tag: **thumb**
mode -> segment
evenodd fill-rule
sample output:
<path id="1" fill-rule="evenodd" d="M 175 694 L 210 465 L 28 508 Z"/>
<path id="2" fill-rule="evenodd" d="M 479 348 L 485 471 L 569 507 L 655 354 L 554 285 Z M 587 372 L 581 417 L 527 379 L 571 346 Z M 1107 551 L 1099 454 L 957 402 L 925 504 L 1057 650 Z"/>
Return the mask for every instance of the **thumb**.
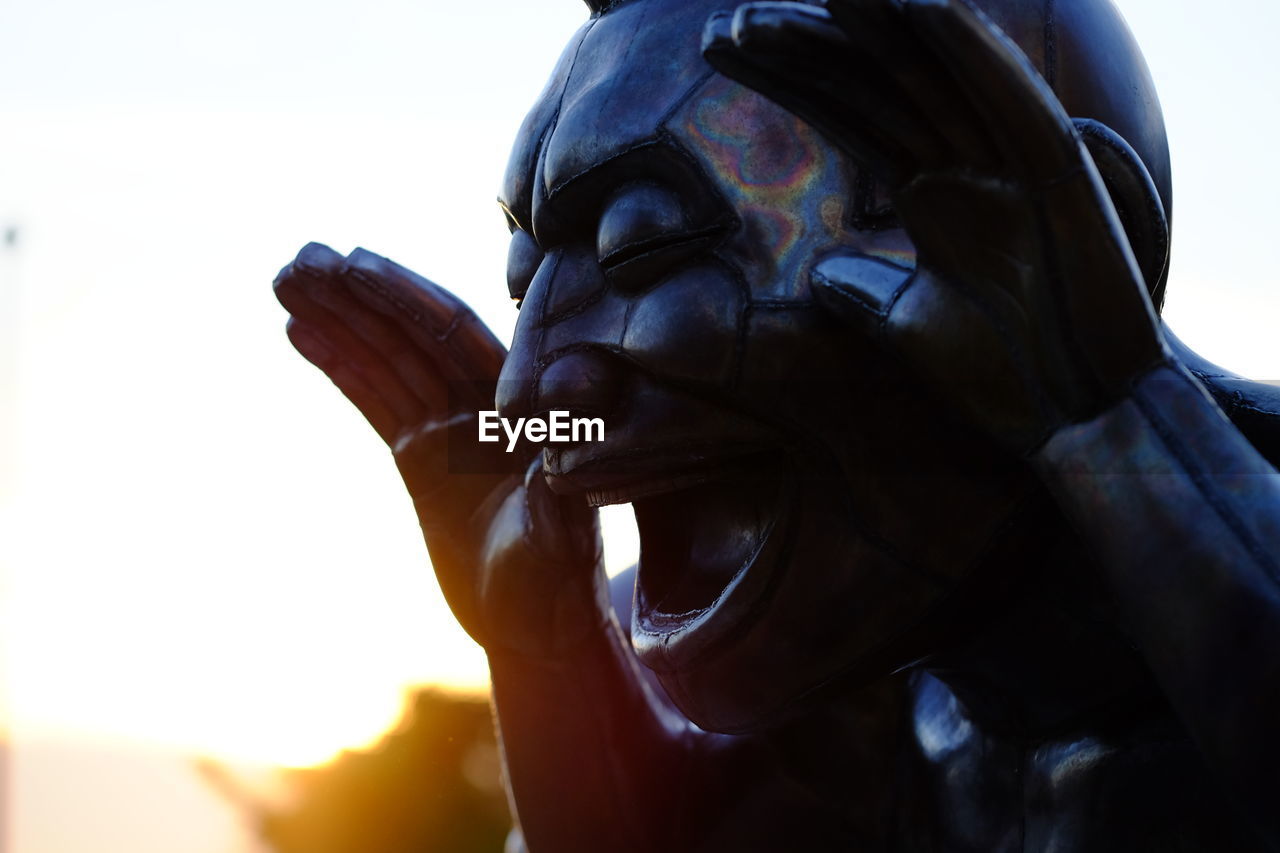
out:
<path id="1" fill-rule="evenodd" d="M 528 510 L 530 549 L 543 558 L 567 559 L 578 565 L 595 565 L 602 557 L 597 513 L 581 495 L 561 496 L 552 491 L 543 475 L 540 455 L 526 470 L 525 489 Z"/>
<path id="2" fill-rule="evenodd" d="M 815 300 L 820 307 L 868 340 L 883 344 L 886 324 L 897 301 L 914 280 L 915 275 L 913 271 L 870 256 L 849 252 L 841 252 L 825 257 L 811 271 L 811 288 Z"/>
<path id="3" fill-rule="evenodd" d="M 1001 312 L 987 299 L 958 283 L 943 280 L 924 268 L 913 271 L 859 254 L 843 253 L 823 258 L 810 275 L 815 302 L 853 331 L 882 346 L 907 366 L 919 380 L 966 420 L 1021 453 L 1041 442 L 1049 425 L 1056 422 L 1058 416 L 1032 376 L 1031 366 L 1035 356 L 1023 322 L 1014 311 Z"/>

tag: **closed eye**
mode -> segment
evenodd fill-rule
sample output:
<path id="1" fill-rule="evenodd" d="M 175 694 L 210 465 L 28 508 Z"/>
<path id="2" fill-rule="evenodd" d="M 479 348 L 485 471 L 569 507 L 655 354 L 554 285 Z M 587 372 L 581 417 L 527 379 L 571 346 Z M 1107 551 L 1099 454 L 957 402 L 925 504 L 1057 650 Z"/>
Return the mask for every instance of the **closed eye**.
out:
<path id="1" fill-rule="evenodd" d="M 650 284 L 670 268 L 703 252 L 719 238 L 724 230 L 722 226 L 714 226 L 694 231 L 658 235 L 621 246 L 600 259 L 600 263 L 608 280 L 612 283 L 627 288 Z"/>
<path id="2" fill-rule="evenodd" d="M 701 248 L 713 241 L 724 229 L 719 226 L 712 226 L 698 231 L 657 235 L 644 240 L 640 240 L 620 247 L 600 259 L 600 263 L 606 270 L 615 269 L 633 261 L 655 253 L 676 250 L 686 247 L 696 247 Z"/>

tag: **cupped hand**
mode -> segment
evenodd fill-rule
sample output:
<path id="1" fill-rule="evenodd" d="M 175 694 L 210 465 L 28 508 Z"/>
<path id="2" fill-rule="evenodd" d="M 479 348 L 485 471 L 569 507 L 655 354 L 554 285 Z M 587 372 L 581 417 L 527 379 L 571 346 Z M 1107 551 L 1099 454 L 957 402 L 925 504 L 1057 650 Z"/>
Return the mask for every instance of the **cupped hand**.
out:
<path id="1" fill-rule="evenodd" d="M 918 250 L 918 266 L 910 271 L 850 251 L 831 255 L 815 264 L 812 279 L 815 298 L 849 325 L 889 347 L 938 395 L 1003 444 L 1021 453 L 1030 453 L 1060 426 L 1089 417 L 1126 394 L 1134 379 L 1169 358 L 1125 232 L 1082 139 L 1055 96 L 1021 51 L 986 18 L 961 0 L 829 0 L 824 8 L 802 3 L 750 3 L 708 22 L 704 52 L 715 68 L 764 94 L 816 126 L 887 186 L 898 218 Z"/>
<path id="2" fill-rule="evenodd" d="M 506 350 L 469 308 L 447 290 L 384 258 L 359 248 L 347 257 L 315 242 L 304 248 L 275 280 L 275 294 L 290 314 L 288 337 L 301 354 L 322 370 L 359 410 L 388 445 L 414 503 L 439 582 L 452 611 L 469 634 L 489 650 L 501 649 L 539 658 L 559 658 L 604 621 L 606 610 L 596 514 L 581 499 L 556 496 L 546 487 L 537 455 L 506 452 L 506 443 L 479 443 L 477 413 L 494 408 L 494 390 Z"/>

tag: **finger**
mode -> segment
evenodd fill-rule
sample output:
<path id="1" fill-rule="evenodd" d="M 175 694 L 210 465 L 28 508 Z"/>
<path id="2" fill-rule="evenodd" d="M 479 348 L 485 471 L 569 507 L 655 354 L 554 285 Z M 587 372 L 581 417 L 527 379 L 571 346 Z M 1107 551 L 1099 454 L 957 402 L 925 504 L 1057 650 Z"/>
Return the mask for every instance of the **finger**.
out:
<path id="1" fill-rule="evenodd" d="M 1095 395 L 1116 400 L 1128 392 L 1132 378 L 1168 358 L 1158 331 L 1159 321 L 1147 293 L 1140 270 L 1118 217 L 1104 213 L 1110 205 L 1099 177 L 1091 181 L 1082 176 L 1078 180 L 1060 182 L 1044 192 L 1046 213 L 1042 222 L 1049 246 L 1061 247 L 1048 260 L 1057 271 L 1060 284 L 1051 291 L 1065 329 L 1069 329 L 1074 357 L 1096 384 Z M 1091 240 L 1080 241 L 1077 236 L 1092 219 Z"/>
<path id="2" fill-rule="evenodd" d="M 320 278 L 336 275 L 340 269 L 345 259 L 342 255 L 324 244 L 316 242 L 310 242 L 301 249 L 295 259 L 283 268 L 272 284 L 278 289 L 282 283 L 286 285 L 296 275 L 303 275 Z"/>
<path id="3" fill-rule="evenodd" d="M 821 260 L 811 272 L 811 283 L 815 299 L 828 312 L 841 318 L 863 338 L 882 342 L 885 323 L 896 300 L 911 282 L 914 272 L 873 257 L 849 253 L 839 253 Z"/>
<path id="4" fill-rule="evenodd" d="M 551 490 L 544 474 L 542 460 L 536 459 L 530 463 L 525 476 L 525 494 L 530 522 L 530 536 L 538 538 L 530 543 L 531 548 L 547 558 L 559 558 L 558 562 L 589 568 L 599 565 L 602 558 L 602 544 L 599 536 L 598 513 L 581 495 L 558 495 Z"/>
<path id="5" fill-rule="evenodd" d="M 943 168 L 961 163 L 971 168 L 987 168 L 994 163 L 995 146 L 980 117 L 973 112 L 949 71 L 913 29 L 900 3 L 895 0 L 834 0 L 827 7 L 833 19 L 849 37 L 852 51 L 871 60 L 895 81 L 899 95 L 914 104 L 917 112 L 927 118 L 931 127 L 939 129 L 945 141 L 945 161 L 923 160 L 924 167 Z"/>
<path id="6" fill-rule="evenodd" d="M 726 72 L 767 95 L 836 137 L 859 137 L 876 145 L 883 157 L 895 160 L 903 176 L 923 170 L 947 168 L 962 164 L 969 168 L 989 168 L 996 163 L 996 150 L 980 116 L 971 109 L 949 72 L 910 26 L 898 3 L 887 0 L 849 0 L 828 11 L 800 3 L 754 3 L 741 7 L 707 32 L 711 49 L 738 50 L 762 70 L 769 70 L 781 80 L 772 83 L 752 77 L 751 69 L 725 67 Z M 910 154 L 910 162 L 892 155 L 892 146 Z M 875 167 L 878 162 L 862 152 L 863 161 Z"/>
<path id="7" fill-rule="evenodd" d="M 506 349 L 464 303 L 447 290 L 395 263 L 364 249 L 357 249 L 348 257 L 342 276 L 354 298 L 388 320 L 436 361 L 449 380 L 465 384 L 495 382 L 506 354 Z"/>
<path id="8" fill-rule="evenodd" d="M 1077 133 L 1055 95 L 1021 50 L 984 15 L 960 0 L 903 0 L 905 12 L 917 32 L 946 66 L 976 112 L 981 115 L 1006 159 L 1020 168 L 1022 175 L 1037 182 L 1050 181 L 1080 166 L 1081 151 Z"/>
<path id="9" fill-rule="evenodd" d="M 468 309 L 465 316 L 459 318 L 444 343 L 454 355 L 455 362 L 466 366 L 467 375 L 473 377 L 458 389 L 470 403 L 472 409 L 493 409 L 497 388 L 497 379 L 505 359 L 506 351 L 485 323 Z"/>
<path id="10" fill-rule="evenodd" d="M 282 304 L 294 314 L 325 330 L 333 339 L 341 342 L 352 357 L 368 368 L 376 364 L 386 365 L 398 379 L 398 385 L 419 401 L 415 410 L 419 416 L 428 411 L 440 415 L 448 410 L 449 401 L 442 371 L 430 354 L 423 351 L 391 321 L 354 299 L 339 276 L 346 259 L 330 250 L 321 254 L 308 247 L 276 281 L 276 293 Z M 398 387 L 392 399 L 400 398 Z"/>
<path id="11" fill-rule="evenodd" d="M 815 266 L 813 285 L 816 302 L 838 319 L 884 346 L 967 418 L 1021 451 L 1036 445 L 1044 436 L 1038 433 L 1041 424 L 1053 422 L 1056 415 L 1032 378 L 1034 354 L 1028 351 L 1016 319 L 1001 312 L 978 294 L 953 282 L 943 282 L 926 270 L 907 271 L 864 256 L 836 255 Z"/>
<path id="12" fill-rule="evenodd" d="M 369 381 L 359 368 L 342 356 L 322 331 L 292 318 L 286 327 L 288 337 L 295 347 L 308 361 L 320 368 L 365 417 L 381 438 L 391 446 L 402 427 L 403 420 L 382 396 L 375 383 Z"/>
<path id="13" fill-rule="evenodd" d="M 847 38 L 822 10 L 798 4 L 748 4 L 731 15 L 715 15 L 708 21 L 703 44 L 704 56 L 717 70 L 766 96 L 818 128 L 860 162 L 892 180 L 911 173 L 920 155 L 908 146 L 919 145 L 933 134 L 928 123 L 903 108 L 905 102 L 890 97 L 890 83 L 878 70 L 858 61 L 852 54 Z"/>
<path id="14" fill-rule="evenodd" d="M 951 281 L 944 282 L 923 269 L 895 301 L 886 324 L 886 338 L 907 363 L 970 421 L 1021 453 L 1044 441 L 1046 425 L 1059 422 L 1060 416 L 1037 380 L 1036 354 L 1027 347 L 1034 344 L 1017 322 L 1016 316 L 1002 312 L 982 295 Z"/>
<path id="15" fill-rule="evenodd" d="M 383 352 L 356 333 L 352 328 L 356 312 L 368 313 L 366 309 L 358 306 L 341 314 L 334 312 L 313 298 L 316 293 L 331 289 L 330 278 L 313 275 L 312 271 L 319 268 L 310 266 L 304 257 L 302 263 L 295 261 L 292 269 L 278 277 L 275 287 L 276 295 L 293 317 L 324 338 L 344 363 L 359 370 L 367 382 L 377 386 L 380 397 L 402 423 L 419 422 L 431 411 L 443 412 L 446 404 L 443 385 L 424 369 L 407 371 L 402 363 L 398 369 Z M 413 386 L 406 380 L 405 375 L 420 380 Z"/>

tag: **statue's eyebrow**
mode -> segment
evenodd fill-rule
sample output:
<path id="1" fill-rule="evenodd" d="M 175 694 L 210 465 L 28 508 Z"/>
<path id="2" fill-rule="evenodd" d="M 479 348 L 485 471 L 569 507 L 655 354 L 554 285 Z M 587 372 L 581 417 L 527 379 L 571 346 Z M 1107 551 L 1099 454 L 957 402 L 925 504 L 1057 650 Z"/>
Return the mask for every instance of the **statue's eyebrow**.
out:
<path id="1" fill-rule="evenodd" d="M 573 194 L 575 186 L 580 186 L 610 172 L 627 172 L 635 168 L 634 163 L 647 155 L 640 152 L 655 151 L 665 153 L 664 148 L 668 141 L 663 133 L 659 132 L 631 143 L 628 147 L 592 164 L 580 172 L 559 178 L 551 185 L 544 184 L 546 191 L 545 200 L 553 204 L 565 193 Z"/>
<path id="2" fill-rule="evenodd" d="M 540 168 L 543 161 L 546 143 L 555 126 L 554 116 L 550 116 L 539 128 L 530 127 L 522 128 L 501 183 L 497 201 L 507 219 L 509 227 L 532 233 L 533 220 L 532 211 L 533 196 L 538 192 Z"/>
<path id="3" fill-rule="evenodd" d="M 711 204 L 720 198 L 719 193 L 690 155 L 671 136 L 659 131 L 595 163 L 579 172 L 558 180 L 549 193 L 541 198 L 535 227 L 543 227 L 555 222 L 556 226 L 576 223 L 580 227 L 596 215 L 599 207 L 611 192 L 624 184 L 636 181 L 656 181 L 669 184 L 688 202 L 695 205 Z M 535 192 L 542 188 L 538 184 L 546 178 L 541 176 L 534 188 Z"/>
<path id="4" fill-rule="evenodd" d="M 496 200 L 506 220 L 509 230 L 513 232 L 518 229 L 532 234 L 531 224 L 522 223 L 510 204 L 500 196 Z"/>

